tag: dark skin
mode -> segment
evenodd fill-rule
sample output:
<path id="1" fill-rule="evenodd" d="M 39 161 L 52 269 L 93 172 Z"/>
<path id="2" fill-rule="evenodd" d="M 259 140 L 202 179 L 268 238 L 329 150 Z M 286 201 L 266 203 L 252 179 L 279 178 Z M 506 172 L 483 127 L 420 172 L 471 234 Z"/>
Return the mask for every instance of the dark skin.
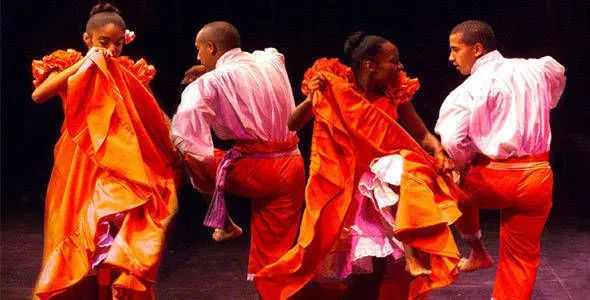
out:
<path id="1" fill-rule="evenodd" d="M 197 51 L 197 59 L 201 64 L 193 66 L 186 71 L 181 82 L 184 85 L 189 84 L 197 79 L 201 76 L 209 71 L 214 70 L 217 62 L 221 56 L 226 53 L 228 49 L 226 49 L 213 41 L 213 37 L 218 33 L 219 28 L 214 25 L 206 25 L 198 32 L 195 41 L 195 47 Z M 243 231 L 229 216 L 226 220 L 226 227 L 223 229 L 215 229 L 212 237 L 216 242 L 221 242 L 239 237 Z"/>
<path id="2" fill-rule="evenodd" d="M 125 29 L 111 23 L 94 30 L 90 33 L 83 33 L 83 40 L 87 47 L 88 51 L 85 57 L 73 65 L 61 72 L 54 71 L 33 91 L 32 96 L 33 101 L 37 103 L 43 103 L 50 99 L 61 91 L 66 88 L 68 79 L 71 75 L 75 74 L 87 59 L 95 53 L 102 53 L 105 58 L 110 57 L 118 57 L 122 52 Z"/>
<path id="3" fill-rule="evenodd" d="M 366 60 L 361 65 L 360 71 L 354 74 L 355 78 L 355 90 L 365 98 L 371 102 L 373 102 L 384 96 L 387 87 L 389 83 L 399 80 L 399 72 L 403 70 L 403 64 L 400 63 L 398 49 L 391 42 L 387 42 L 381 45 L 381 49 L 372 61 Z M 439 173 L 445 173 L 450 171 L 455 167 L 453 162 L 447 155 L 438 139 L 430 132 L 416 111 L 411 102 L 407 102 L 398 106 L 399 119 L 405 123 L 409 132 L 418 142 L 424 149 L 432 153 L 437 163 Z M 327 80 L 322 74 L 318 74 L 311 79 L 308 83 L 308 88 L 310 92 L 305 100 L 299 104 L 291 115 L 288 122 L 289 129 L 295 131 L 300 129 L 313 118 L 312 103 L 312 98 L 314 93 L 319 92 L 325 87 Z"/>
<path id="4" fill-rule="evenodd" d="M 354 74 L 355 80 L 354 89 L 366 99 L 373 102 L 384 96 L 389 83 L 399 81 L 399 75 L 404 66 L 400 63 L 398 50 L 390 41 L 381 45 L 381 50 L 372 61 L 366 60 L 361 65 L 360 71 Z M 425 149 L 432 152 L 437 163 L 439 173 L 445 173 L 450 171 L 455 167 L 452 161 L 447 155 L 438 139 L 429 131 L 420 117 L 415 110 L 411 102 L 407 102 L 398 106 L 399 118 L 406 123 L 408 130 L 421 145 Z M 325 87 L 328 81 L 323 74 L 317 74 L 308 83 L 309 96 L 291 113 L 288 123 L 289 130 L 299 130 L 313 118 L 312 101 L 315 94 L 321 92 Z M 413 276 L 424 276 L 433 273 L 428 268 L 422 265 L 417 257 L 419 251 L 404 243 L 404 250 L 406 261 L 406 270 Z"/>
<path id="5" fill-rule="evenodd" d="M 183 79 L 181 82 L 182 85 L 186 85 L 189 84 L 207 72 L 207 68 L 203 65 L 194 65 L 185 72 Z"/>
<path id="6" fill-rule="evenodd" d="M 194 45 L 197 51 L 197 60 L 201 63 L 198 65 L 194 65 L 185 72 L 184 77 L 180 84 L 189 84 L 207 72 L 214 69 L 219 58 L 229 50 L 213 41 L 215 36 L 219 33 L 219 25 L 209 24 L 202 28 L 197 34 Z"/>
<path id="7" fill-rule="evenodd" d="M 44 103 L 63 90 L 67 87 L 67 82 L 68 78 L 77 72 L 87 59 L 96 53 L 101 53 L 105 58 L 114 57 L 119 57 L 123 49 L 125 34 L 125 29 L 113 23 L 110 23 L 94 29 L 89 33 L 83 33 L 83 40 L 88 49 L 88 51 L 84 58 L 80 60 L 73 65 L 61 72 L 55 71 L 49 74 L 47 78 L 34 90 L 31 97 L 33 101 L 39 104 Z M 152 93 L 150 86 L 146 84 L 145 87 Z"/>

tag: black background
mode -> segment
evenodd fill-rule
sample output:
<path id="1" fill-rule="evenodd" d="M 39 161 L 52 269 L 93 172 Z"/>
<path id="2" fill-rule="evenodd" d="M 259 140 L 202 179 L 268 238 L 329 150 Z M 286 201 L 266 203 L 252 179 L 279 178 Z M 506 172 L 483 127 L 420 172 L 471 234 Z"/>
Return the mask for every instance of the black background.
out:
<path id="1" fill-rule="evenodd" d="M 158 73 L 151 85 L 157 99 L 168 114 L 174 114 L 181 90 L 179 83 L 185 69 L 195 63 L 194 37 L 199 28 L 210 21 L 225 20 L 234 24 L 242 35 L 242 49 L 249 51 L 273 46 L 286 55 L 287 66 L 297 103 L 303 99 L 299 89 L 303 72 L 319 57 L 341 57 L 343 44 L 348 34 L 359 29 L 385 37 L 398 45 L 407 73 L 420 79 L 422 88 L 413 101 L 419 113 L 432 131 L 441 104 L 448 93 L 462 82 L 463 78 L 448 63 L 448 34 L 454 25 L 468 19 L 483 19 L 495 29 L 500 52 L 506 57 L 536 57 L 551 55 L 567 68 L 567 88 L 560 104 L 552 113 L 553 140 L 551 161 L 555 169 L 554 214 L 574 217 L 587 226 L 589 209 L 590 133 L 588 127 L 590 116 L 590 64 L 587 56 L 590 51 L 590 2 L 586 1 L 420 1 L 367 0 L 361 1 L 220 1 L 146 1 L 111 1 L 121 9 L 129 29 L 135 31 L 138 38 L 124 49 L 123 54 L 136 58 L 143 57 L 156 66 Z M 85 53 L 82 36 L 90 9 L 96 2 L 71 0 L 51 1 L 16 1 L 2 1 L 1 63 L 2 141 L 2 210 L 4 214 L 42 209 L 43 198 L 53 163 L 53 147 L 58 138 L 63 115 L 59 101 L 52 101 L 43 105 L 34 104 L 30 98 L 32 90 L 31 61 L 58 49 L 72 48 Z M 300 134 L 302 152 L 308 156 L 311 130 L 309 125 Z"/>

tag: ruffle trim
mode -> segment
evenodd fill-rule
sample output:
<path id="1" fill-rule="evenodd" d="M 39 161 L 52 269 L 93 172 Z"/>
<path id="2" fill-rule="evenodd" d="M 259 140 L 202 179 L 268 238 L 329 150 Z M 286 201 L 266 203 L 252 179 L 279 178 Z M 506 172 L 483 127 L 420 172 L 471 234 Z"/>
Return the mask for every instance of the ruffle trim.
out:
<path id="1" fill-rule="evenodd" d="M 351 68 L 343 64 L 336 58 L 320 58 L 305 72 L 303 81 L 301 89 L 303 94 L 308 95 L 309 91 L 307 85 L 307 84 L 317 73 L 322 72 L 327 72 L 335 75 L 341 78 L 350 83 L 354 82 L 353 72 Z"/>
<path id="2" fill-rule="evenodd" d="M 152 65 L 148 64 L 146 60 L 142 58 L 135 62 L 127 56 L 122 56 L 115 59 L 120 63 L 120 65 L 124 67 L 136 76 L 139 81 L 143 84 L 147 84 L 154 78 L 156 74 L 156 68 Z"/>
<path id="3" fill-rule="evenodd" d="M 343 64 L 336 58 L 319 58 L 305 73 L 301 89 L 303 94 L 308 95 L 309 92 L 307 84 L 318 72 L 327 72 L 333 74 L 349 83 L 354 83 L 354 76 L 351 68 Z M 420 89 L 420 84 L 418 78 L 408 78 L 406 71 L 400 71 L 398 81 L 390 86 L 386 92 L 386 96 L 391 99 L 394 104 L 398 105 L 410 101 L 415 94 Z"/>
<path id="4" fill-rule="evenodd" d="M 51 72 L 56 71 L 60 72 L 64 70 L 73 65 L 81 59 L 82 59 L 82 54 L 72 49 L 65 50 L 58 50 L 50 54 L 43 57 L 42 60 L 33 60 L 32 65 L 32 72 L 34 80 L 33 82 L 35 86 L 40 85 L 47 77 Z"/>
<path id="5" fill-rule="evenodd" d="M 385 95 L 389 98 L 397 105 L 410 101 L 418 90 L 419 90 L 420 86 L 419 80 L 416 78 L 409 78 L 405 71 L 400 71 L 399 75 L 399 80 L 393 85 L 388 88 Z"/>
<path id="6" fill-rule="evenodd" d="M 81 53 L 72 49 L 65 50 L 57 50 L 50 54 L 45 56 L 40 60 L 33 60 L 32 65 L 32 73 L 34 80 L 33 82 L 35 86 L 40 85 L 47 77 L 51 72 L 56 71 L 60 72 L 70 67 L 83 58 Z M 134 61 L 126 56 L 116 57 L 115 59 L 118 63 L 133 74 L 143 84 L 147 84 L 153 79 L 156 74 L 156 70 L 154 66 L 147 63 L 147 62 L 144 58 Z"/>

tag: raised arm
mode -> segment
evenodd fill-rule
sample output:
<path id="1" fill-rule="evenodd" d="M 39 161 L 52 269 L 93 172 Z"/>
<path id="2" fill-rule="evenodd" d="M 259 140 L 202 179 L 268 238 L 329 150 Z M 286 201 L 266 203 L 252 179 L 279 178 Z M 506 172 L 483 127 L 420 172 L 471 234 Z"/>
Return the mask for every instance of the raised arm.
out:
<path id="1" fill-rule="evenodd" d="M 308 122 L 313 118 L 312 103 L 310 96 L 308 96 L 303 102 L 299 104 L 291 114 L 288 121 L 288 129 L 292 131 L 297 131 L 304 127 L 304 125 Z"/>
<path id="2" fill-rule="evenodd" d="M 299 104 L 291 114 L 288 121 L 288 129 L 292 131 L 297 131 L 304 127 L 313 117 L 313 112 L 312 107 L 313 103 L 312 100 L 314 93 L 322 91 L 325 87 L 327 83 L 326 77 L 322 74 L 316 74 L 308 83 L 308 88 L 309 92 L 307 98 L 303 102 Z"/>
<path id="3" fill-rule="evenodd" d="M 93 47 L 88 52 L 85 57 L 66 69 L 60 72 L 55 71 L 50 74 L 40 85 L 36 87 L 31 96 L 33 101 L 39 104 L 44 103 L 52 97 L 56 95 L 66 87 L 68 78 L 77 72 L 85 61 L 93 54 L 97 52 L 102 52 L 105 57 L 112 56 L 109 50 L 103 48 Z"/>

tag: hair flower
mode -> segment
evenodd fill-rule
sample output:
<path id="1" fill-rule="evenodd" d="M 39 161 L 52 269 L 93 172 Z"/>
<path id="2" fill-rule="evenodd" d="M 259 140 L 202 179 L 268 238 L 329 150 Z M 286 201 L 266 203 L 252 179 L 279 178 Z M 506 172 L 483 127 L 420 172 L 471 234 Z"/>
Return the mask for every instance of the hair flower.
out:
<path id="1" fill-rule="evenodd" d="M 130 44 L 136 37 L 136 36 L 134 32 L 135 31 L 125 30 L 124 39 L 124 44 Z"/>

